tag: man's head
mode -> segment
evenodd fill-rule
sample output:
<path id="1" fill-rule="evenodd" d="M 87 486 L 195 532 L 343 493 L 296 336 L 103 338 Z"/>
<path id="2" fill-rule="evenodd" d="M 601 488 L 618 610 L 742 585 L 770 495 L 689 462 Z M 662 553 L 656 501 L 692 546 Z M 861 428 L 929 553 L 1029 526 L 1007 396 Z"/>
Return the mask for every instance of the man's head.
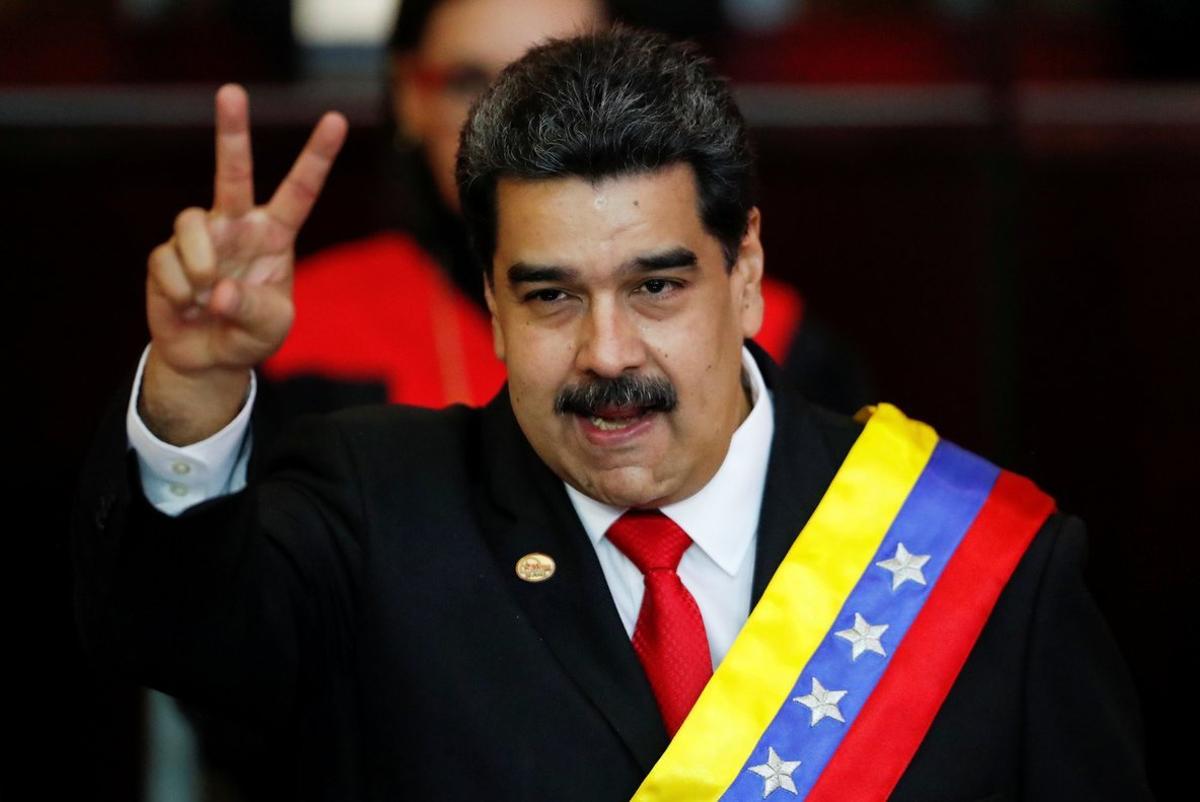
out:
<path id="1" fill-rule="evenodd" d="M 741 343 L 762 324 L 762 257 L 757 210 L 750 205 L 751 159 L 743 122 L 724 84 L 693 49 L 656 35 L 623 29 L 540 46 L 509 68 L 483 96 L 464 129 L 457 170 L 462 207 L 485 267 L 497 352 L 508 366 L 510 397 L 519 425 L 541 458 L 562 478 L 592 497 L 621 506 L 659 506 L 691 496 L 713 477 L 749 407 L 741 378 Z"/>
<path id="2" fill-rule="evenodd" d="M 391 101 L 394 118 L 402 136 L 421 145 L 440 195 L 449 208 L 457 208 L 458 196 L 454 181 L 454 162 L 460 130 L 472 102 L 506 65 L 521 56 L 529 47 L 548 38 L 570 36 L 599 27 L 605 19 L 603 0 L 404 0 L 391 41 L 392 61 Z"/>

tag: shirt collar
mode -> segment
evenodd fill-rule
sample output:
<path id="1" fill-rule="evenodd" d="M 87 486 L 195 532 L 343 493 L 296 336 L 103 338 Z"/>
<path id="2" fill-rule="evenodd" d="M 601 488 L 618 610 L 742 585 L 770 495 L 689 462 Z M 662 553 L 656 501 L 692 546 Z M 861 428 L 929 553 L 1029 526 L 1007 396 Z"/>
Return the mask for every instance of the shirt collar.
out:
<path id="1" fill-rule="evenodd" d="M 760 371 L 748 349 L 742 347 L 743 374 L 749 384 L 752 406 L 750 413 L 733 434 L 727 454 L 718 471 L 706 485 L 690 497 L 662 508 L 661 512 L 676 522 L 723 571 L 732 576 L 737 574 L 757 530 L 774 426 L 772 401 Z M 569 485 L 565 485 L 571 502 L 593 544 L 597 544 L 625 509 L 608 505 L 585 495 Z"/>

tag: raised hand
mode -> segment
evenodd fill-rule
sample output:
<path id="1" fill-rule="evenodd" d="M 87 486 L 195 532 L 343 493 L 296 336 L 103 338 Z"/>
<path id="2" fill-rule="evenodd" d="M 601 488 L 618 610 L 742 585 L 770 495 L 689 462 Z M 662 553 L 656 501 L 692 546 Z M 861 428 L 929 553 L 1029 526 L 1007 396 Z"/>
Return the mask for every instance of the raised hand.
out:
<path id="1" fill-rule="evenodd" d="M 233 417 L 244 395 L 249 370 L 279 349 L 294 319 L 291 293 L 296 235 L 313 207 L 347 131 L 347 122 L 339 113 L 324 114 L 285 179 L 265 205 L 255 205 L 247 93 L 238 85 L 225 85 L 216 94 L 216 166 L 213 209 L 190 208 L 177 215 L 173 237 L 155 249 L 149 258 L 147 281 L 147 316 L 152 340 L 140 408 L 150 428 L 173 443 L 190 442 L 216 431 Z"/>

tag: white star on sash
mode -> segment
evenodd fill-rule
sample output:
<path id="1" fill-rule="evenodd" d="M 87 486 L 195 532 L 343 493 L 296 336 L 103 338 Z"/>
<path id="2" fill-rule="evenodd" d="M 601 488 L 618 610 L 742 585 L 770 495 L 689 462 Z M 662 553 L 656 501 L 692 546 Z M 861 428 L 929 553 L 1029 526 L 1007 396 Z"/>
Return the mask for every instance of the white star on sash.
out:
<path id="1" fill-rule="evenodd" d="M 859 613 L 855 612 L 855 622 L 853 628 L 839 631 L 834 634 L 852 643 L 852 661 L 856 661 L 864 652 L 870 651 L 886 657 L 886 652 L 879 641 L 890 625 L 871 625 Z"/>
<path id="2" fill-rule="evenodd" d="M 892 589 L 895 590 L 905 582 L 910 580 L 926 586 L 926 581 L 921 568 L 930 560 L 930 555 L 915 555 L 910 553 L 902 543 L 898 544 L 895 556 L 887 560 L 877 562 L 876 565 L 893 573 Z"/>
<path id="3" fill-rule="evenodd" d="M 808 707 L 811 711 L 811 722 L 810 726 L 814 726 L 826 716 L 844 724 L 845 720 L 836 704 L 846 695 L 847 690 L 828 690 L 822 686 L 817 677 L 812 677 L 812 692 L 808 695 L 801 697 L 796 697 L 792 700 Z"/>
<path id="4" fill-rule="evenodd" d="M 751 767 L 748 769 L 764 779 L 763 799 L 764 799 L 780 788 L 793 794 L 799 793 L 791 777 L 792 772 L 801 765 L 801 761 L 782 761 L 773 748 L 769 746 L 769 750 L 767 763 Z"/>

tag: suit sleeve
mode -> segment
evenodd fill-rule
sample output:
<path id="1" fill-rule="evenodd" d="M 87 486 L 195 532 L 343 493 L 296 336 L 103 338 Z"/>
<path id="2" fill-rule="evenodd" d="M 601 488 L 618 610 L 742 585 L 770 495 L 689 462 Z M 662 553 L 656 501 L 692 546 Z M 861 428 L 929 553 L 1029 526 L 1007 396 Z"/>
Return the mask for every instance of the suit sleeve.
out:
<path id="1" fill-rule="evenodd" d="M 1082 578 L 1087 544 L 1082 523 L 1074 518 L 1055 516 L 1047 526 L 1059 527 L 1043 573 L 1032 616 L 1026 687 L 1023 798 L 1034 800 L 1090 799 L 1097 800 L 1151 800 L 1143 760 L 1142 727 L 1136 691 L 1112 635 Z"/>
<path id="2" fill-rule="evenodd" d="M 361 513 L 353 460 L 337 427 L 328 421 L 309 420 L 283 437 L 246 490 L 199 505 L 174 518 L 156 511 L 142 495 L 136 460 L 125 444 L 123 417 L 116 408 L 107 419 L 83 475 L 73 523 L 76 617 L 85 650 L 98 662 L 137 681 L 218 712 L 265 723 L 287 721 L 298 700 L 345 675 L 359 565 Z"/>

